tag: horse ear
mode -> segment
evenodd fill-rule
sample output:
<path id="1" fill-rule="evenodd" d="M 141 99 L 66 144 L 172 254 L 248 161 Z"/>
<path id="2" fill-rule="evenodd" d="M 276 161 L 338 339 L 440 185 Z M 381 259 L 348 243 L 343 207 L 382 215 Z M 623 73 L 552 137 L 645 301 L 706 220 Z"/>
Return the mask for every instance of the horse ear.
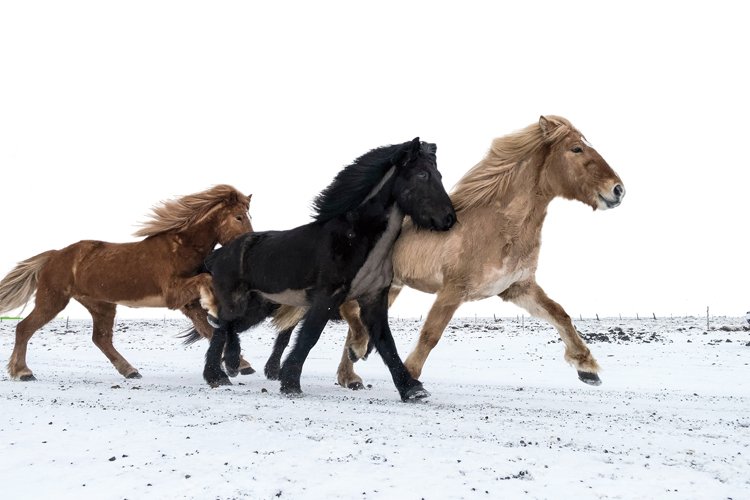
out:
<path id="1" fill-rule="evenodd" d="M 402 167 L 406 165 L 412 158 L 416 156 L 415 152 L 418 152 L 419 144 L 419 139 L 418 137 L 407 143 L 401 144 L 397 152 L 393 156 L 391 160 L 392 164 L 397 167 Z M 415 145 L 417 149 L 415 150 Z"/>
<path id="2" fill-rule="evenodd" d="M 548 137 L 551 131 L 552 127 L 551 123 L 543 116 L 540 116 L 539 121 L 539 125 L 541 130 L 544 137 Z"/>
<path id="3" fill-rule="evenodd" d="M 421 148 L 421 142 L 419 137 L 415 137 L 411 142 L 411 151 L 412 157 L 416 157 L 418 154 Z"/>
<path id="4" fill-rule="evenodd" d="M 252 197 L 252 194 L 248 194 L 247 196 L 248 200 L 248 204 L 249 203 Z"/>
<path id="5" fill-rule="evenodd" d="M 543 116 L 539 116 L 539 126 L 542 130 L 542 136 L 545 140 L 549 140 L 551 138 L 552 134 L 560 125 L 557 121 L 549 120 Z"/>

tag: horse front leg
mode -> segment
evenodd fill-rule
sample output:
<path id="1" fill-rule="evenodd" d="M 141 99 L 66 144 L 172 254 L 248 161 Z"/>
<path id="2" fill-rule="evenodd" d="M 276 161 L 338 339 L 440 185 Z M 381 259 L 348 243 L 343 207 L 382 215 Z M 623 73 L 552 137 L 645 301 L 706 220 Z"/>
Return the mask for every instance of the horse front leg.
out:
<path id="1" fill-rule="evenodd" d="M 340 386 L 354 390 L 364 389 L 364 385 L 362 379 L 354 370 L 353 364 L 360 359 L 366 360 L 373 347 L 367 329 L 361 321 L 359 306 L 356 301 L 350 301 L 343 304 L 340 308 L 340 314 L 347 322 L 349 327 L 340 363 L 337 372 L 337 381 Z M 388 294 L 388 307 L 390 308 L 402 289 L 400 285 L 391 284 Z"/>
<path id="2" fill-rule="evenodd" d="M 560 305 L 548 297 L 541 287 L 534 280 L 515 284 L 499 295 L 503 299 L 509 301 L 523 308 L 533 316 L 547 321 L 556 328 L 565 346 L 564 358 L 576 368 L 580 380 L 587 384 L 597 386 L 601 384 L 601 380 L 598 375 L 600 368 L 585 342 L 580 336 L 574 326 L 570 317 Z"/>
<path id="3" fill-rule="evenodd" d="M 429 397 L 430 393 L 425 389 L 419 381 L 412 377 L 399 356 L 388 322 L 388 287 L 372 297 L 359 299 L 360 311 L 360 317 L 367 330 L 374 345 L 390 372 L 395 385 L 403 401 L 417 400 Z"/>
<path id="4" fill-rule="evenodd" d="M 438 343 L 446 327 L 452 318 L 455 312 L 462 302 L 459 293 L 445 289 L 438 292 L 435 302 L 433 304 L 421 329 L 417 343 L 413 350 L 406 359 L 405 364 L 411 375 L 417 378 L 421 376 L 424 364 L 431 351 Z"/>

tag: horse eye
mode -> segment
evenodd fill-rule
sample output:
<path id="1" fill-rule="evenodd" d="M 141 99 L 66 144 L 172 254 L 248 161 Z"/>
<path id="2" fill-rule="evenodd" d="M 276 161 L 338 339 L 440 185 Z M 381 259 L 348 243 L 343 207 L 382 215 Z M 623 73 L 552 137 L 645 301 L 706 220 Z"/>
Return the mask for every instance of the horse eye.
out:
<path id="1" fill-rule="evenodd" d="M 417 174 L 417 178 L 421 180 L 423 180 L 427 179 L 429 175 L 427 171 L 419 171 Z"/>
<path id="2" fill-rule="evenodd" d="M 242 221 L 242 216 L 236 216 L 236 220 L 238 221 Z"/>
<path id="3" fill-rule="evenodd" d="M 580 146 L 576 146 L 570 150 L 574 153 L 582 153 L 583 151 L 583 150 Z"/>

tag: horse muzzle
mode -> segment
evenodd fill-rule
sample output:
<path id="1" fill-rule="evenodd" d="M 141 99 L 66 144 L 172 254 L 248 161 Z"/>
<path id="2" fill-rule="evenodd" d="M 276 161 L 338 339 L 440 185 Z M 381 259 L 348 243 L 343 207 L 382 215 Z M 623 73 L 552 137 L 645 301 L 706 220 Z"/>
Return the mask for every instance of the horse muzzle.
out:
<path id="1" fill-rule="evenodd" d="M 605 194 L 599 193 L 598 198 L 597 208 L 601 210 L 611 209 L 620 205 L 625 195 L 625 189 L 623 185 L 618 183 L 613 186 L 610 192 Z"/>
<path id="2" fill-rule="evenodd" d="M 432 229 L 438 231 L 447 231 L 453 227 L 457 221 L 456 212 L 452 210 L 452 211 L 442 217 L 431 217 L 431 223 Z"/>

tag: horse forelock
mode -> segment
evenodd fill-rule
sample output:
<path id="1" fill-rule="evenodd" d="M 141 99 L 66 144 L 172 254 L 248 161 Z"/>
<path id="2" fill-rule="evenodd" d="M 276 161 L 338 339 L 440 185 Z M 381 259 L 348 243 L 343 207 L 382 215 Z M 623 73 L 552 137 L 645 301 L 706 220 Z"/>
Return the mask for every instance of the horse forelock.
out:
<path id="1" fill-rule="evenodd" d="M 331 183 L 313 200 L 313 217 L 316 221 L 324 222 L 354 209 L 362 203 L 371 193 L 393 166 L 391 160 L 395 154 L 404 144 L 376 148 L 358 158 L 351 164 L 339 172 Z"/>
<path id="2" fill-rule="evenodd" d="M 555 144 L 571 132 L 575 130 L 567 119 L 549 114 L 545 119 L 554 126 L 546 135 L 539 124 L 535 123 L 513 133 L 494 139 L 489 150 L 483 159 L 466 173 L 456 184 L 451 193 L 451 199 L 457 211 L 475 207 L 487 205 L 497 199 L 507 188 L 513 175 L 519 171 L 520 166 L 536 151 L 546 144 Z"/>
<path id="3" fill-rule="evenodd" d="M 138 237 L 147 237 L 174 230 L 183 230 L 201 221 L 213 211 L 222 205 L 229 206 L 240 204 L 249 209 L 249 197 L 243 194 L 230 185 L 221 184 L 204 191 L 185 196 L 172 200 L 163 201 L 160 205 L 153 207 L 148 220 L 139 224 L 143 227 L 133 234 Z"/>

